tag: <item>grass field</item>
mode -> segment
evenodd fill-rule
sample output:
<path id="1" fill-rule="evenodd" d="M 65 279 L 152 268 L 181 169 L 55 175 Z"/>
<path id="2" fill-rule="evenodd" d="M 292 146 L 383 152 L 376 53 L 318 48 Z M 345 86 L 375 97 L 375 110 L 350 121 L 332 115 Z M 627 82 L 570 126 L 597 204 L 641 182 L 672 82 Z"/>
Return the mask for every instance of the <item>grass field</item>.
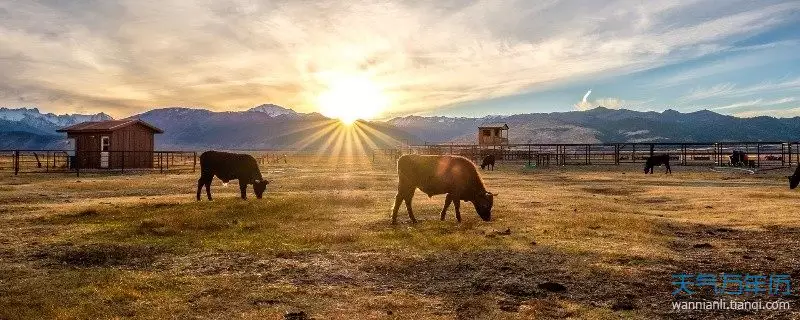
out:
<path id="1" fill-rule="evenodd" d="M 315 319 L 391 319 L 642 318 L 779 318 L 800 316 L 789 312 L 673 312 L 672 274 L 684 272 L 787 273 L 799 279 L 800 193 L 788 189 L 784 176 L 790 169 L 751 175 L 738 172 L 717 173 L 704 168 L 673 167 L 674 174 L 643 175 L 640 167 L 555 167 L 529 170 L 506 164 L 483 176 L 490 191 L 498 193 L 491 223 L 481 222 L 470 205 L 462 206 L 464 223 L 456 224 L 451 207 L 446 221 L 438 220 L 444 196 L 429 198 L 418 191 L 413 204 L 419 224 L 410 224 L 403 208 L 397 226 L 390 225 L 390 210 L 395 196 L 396 172 L 387 162 L 377 166 L 363 159 L 342 159 L 336 162 L 307 160 L 267 166 L 261 169 L 272 182 L 264 199 L 240 200 L 235 182 L 224 188 L 217 179 L 212 186 L 215 201 L 194 201 L 196 174 L 91 176 L 43 174 L 0 177 L 0 318 L 218 318 L 281 319 L 290 312 L 302 312 Z M 712 293 L 696 293 L 691 299 L 715 299 Z M 798 295 L 779 297 L 797 304 Z"/>

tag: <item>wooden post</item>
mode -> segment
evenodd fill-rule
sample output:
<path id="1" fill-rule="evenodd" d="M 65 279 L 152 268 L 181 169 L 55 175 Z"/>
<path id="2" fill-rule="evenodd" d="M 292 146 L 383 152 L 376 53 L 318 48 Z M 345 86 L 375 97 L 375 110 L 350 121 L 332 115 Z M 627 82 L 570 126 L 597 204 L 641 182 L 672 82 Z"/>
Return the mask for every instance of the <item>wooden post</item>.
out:
<path id="1" fill-rule="evenodd" d="M 159 152 L 159 163 L 160 173 L 163 173 L 163 152 Z"/>
<path id="2" fill-rule="evenodd" d="M 758 143 L 757 146 L 757 167 L 760 167 L 760 143 Z"/>
<path id="3" fill-rule="evenodd" d="M 125 165 L 125 151 L 121 151 L 121 172 L 124 173 Z"/>
<path id="4" fill-rule="evenodd" d="M 81 163 L 78 151 L 76 151 L 75 154 L 75 159 L 74 157 L 75 163 L 73 163 L 73 164 L 76 170 L 76 176 L 79 177 L 80 177 L 80 167 Z"/>
<path id="5" fill-rule="evenodd" d="M 636 149 L 636 144 L 632 144 L 632 150 L 631 157 L 633 161 L 633 163 L 636 163 L 635 151 Z"/>
<path id="6" fill-rule="evenodd" d="M 15 150 L 13 154 L 14 173 L 14 175 L 18 175 L 19 169 L 19 150 Z"/>
<path id="7" fill-rule="evenodd" d="M 590 146 L 588 143 L 586 146 L 586 158 L 585 162 L 587 165 L 591 164 L 590 157 Z"/>

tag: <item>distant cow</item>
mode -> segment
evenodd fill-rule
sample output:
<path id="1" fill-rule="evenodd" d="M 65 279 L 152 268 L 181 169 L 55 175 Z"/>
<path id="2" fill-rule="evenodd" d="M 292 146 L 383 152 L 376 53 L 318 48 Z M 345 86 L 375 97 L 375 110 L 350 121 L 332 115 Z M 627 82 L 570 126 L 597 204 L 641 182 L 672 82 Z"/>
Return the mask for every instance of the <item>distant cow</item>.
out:
<path id="1" fill-rule="evenodd" d="M 660 155 L 655 155 L 647 158 L 644 170 L 644 174 L 653 174 L 653 170 L 655 166 L 659 166 L 664 165 L 666 168 L 666 172 L 671 174 L 671 170 L 669 162 L 670 160 L 670 156 L 665 154 Z"/>
<path id="2" fill-rule="evenodd" d="M 790 189 L 794 189 L 797 187 L 800 182 L 800 163 L 798 163 L 798 165 L 793 175 L 791 176 L 787 176 L 789 183 Z"/>
<path id="3" fill-rule="evenodd" d="M 729 156 L 730 160 L 730 164 L 733 166 L 747 166 L 749 163 L 748 155 L 745 152 L 741 151 L 733 151 L 732 155 Z"/>
<path id="4" fill-rule="evenodd" d="M 460 207 L 460 201 L 467 201 L 472 202 L 479 216 L 485 221 L 490 221 L 494 194 L 487 191 L 475 165 L 466 158 L 459 156 L 411 155 L 403 155 L 398 160 L 398 174 L 399 178 L 398 189 L 392 215 L 392 224 L 396 223 L 399 206 L 405 201 L 410 220 L 415 223 L 416 219 L 413 214 L 411 203 L 414 194 L 417 188 L 429 196 L 446 194 L 445 204 L 441 214 L 441 220 L 444 220 L 448 207 L 453 202 L 457 221 L 461 222 Z"/>
<path id="5" fill-rule="evenodd" d="M 202 187 L 205 186 L 208 199 L 212 200 L 210 188 L 213 177 L 216 176 L 225 183 L 234 179 L 238 180 L 242 199 L 246 199 L 246 190 L 248 184 L 252 184 L 254 192 L 257 198 L 261 199 L 266 187 L 269 182 L 262 177 L 256 161 L 252 156 L 245 154 L 240 154 L 212 151 L 208 151 L 201 154 L 200 159 L 200 165 L 201 175 L 198 180 L 197 189 L 197 199 L 199 202 Z"/>
<path id="6" fill-rule="evenodd" d="M 494 155 L 490 153 L 490 155 L 485 156 L 482 161 L 481 167 L 482 171 L 484 169 L 488 169 L 490 165 L 491 167 L 491 171 L 493 171 L 495 163 L 496 160 Z"/>

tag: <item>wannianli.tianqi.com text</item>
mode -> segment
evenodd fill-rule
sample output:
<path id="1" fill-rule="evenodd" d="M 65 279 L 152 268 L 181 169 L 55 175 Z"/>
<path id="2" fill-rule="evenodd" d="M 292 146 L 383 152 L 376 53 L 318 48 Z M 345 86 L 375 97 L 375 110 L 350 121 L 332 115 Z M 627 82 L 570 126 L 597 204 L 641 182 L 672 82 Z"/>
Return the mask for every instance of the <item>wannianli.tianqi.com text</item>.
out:
<path id="1" fill-rule="evenodd" d="M 672 302 L 672 309 L 678 311 L 726 310 L 745 310 L 749 311 L 768 310 L 787 310 L 791 309 L 791 305 L 789 301 L 742 301 L 718 299 L 720 300 L 688 301 L 676 301 Z"/>

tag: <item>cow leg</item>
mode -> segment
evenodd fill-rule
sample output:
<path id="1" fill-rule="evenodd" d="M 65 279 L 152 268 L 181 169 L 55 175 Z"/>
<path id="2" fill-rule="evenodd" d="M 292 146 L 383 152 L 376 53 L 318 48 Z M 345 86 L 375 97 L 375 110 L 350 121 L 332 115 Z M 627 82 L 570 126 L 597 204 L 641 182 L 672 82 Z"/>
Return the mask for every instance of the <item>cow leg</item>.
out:
<path id="1" fill-rule="evenodd" d="M 453 199 L 454 206 L 455 210 L 456 219 L 460 224 L 461 220 L 460 205 L 461 200 L 459 199 Z"/>
<path id="2" fill-rule="evenodd" d="M 241 194 L 241 198 L 244 200 L 246 200 L 247 183 L 240 181 L 239 184 Z"/>
<path id="3" fill-rule="evenodd" d="M 417 221 L 414 216 L 411 203 L 413 198 L 413 192 L 409 195 L 407 195 L 404 199 L 408 213 L 410 219 L 412 223 L 416 223 Z"/>
<path id="4" fill-rule="evenodd" d="M 672 174 L 671 173 L 671 169 L 669 163 L 667 163 L 665 164 L 666 170 L 665 174 L 668 173 Z"/>
<path id="5" fill-rule="evenodd" d="M 403 197 L 399 191 L 396 197 L 395 202 L 392 214 L 392 224 L 396 224 L 397 217 L 398 211 L 400 206 L 403 201 Z"/>
<path id="6" fill-rule="evenodd" d="M 444 207 L 441 213 L 441 217 L 440 220 L 443 221 L 445 220 L 446 213 L 452 201 L 452 198 L 450 194 L 447 194 L 446 196 L 445 203 Z"/>
<path id="7" fill-rule="evenodd" d="M 199 180 L 198 178 L 197 187 L 196 200 L 199 201 L 201 201 L 200 200 L 202 189 L 205 184 L 205 183 L 201 177 Z"/>
<path id="8" fill-rule="evenodd" d="M 212 180 L 207 180 L 205 184 L 206 191 L 208 200 L 213 200 L 211 194 L 211 189 L 210 191 L 211 185 Z"/>
<path id="9" fill-rule="evenodd" d="M 200 197 L 202 190 L 203 186 L 211 185 L 210 184 L 210 183 L 213 178 L 213 174 L 212 176 L 204 175 L 206 174 L 201 174 L 201 176 L 198 180 L 196 197 L 197 201 L 200 201 Z M 208 192 L 208 196 L 210 200 L 210 191 L 208 191 L 208 187 L 206 187 Z"/>

